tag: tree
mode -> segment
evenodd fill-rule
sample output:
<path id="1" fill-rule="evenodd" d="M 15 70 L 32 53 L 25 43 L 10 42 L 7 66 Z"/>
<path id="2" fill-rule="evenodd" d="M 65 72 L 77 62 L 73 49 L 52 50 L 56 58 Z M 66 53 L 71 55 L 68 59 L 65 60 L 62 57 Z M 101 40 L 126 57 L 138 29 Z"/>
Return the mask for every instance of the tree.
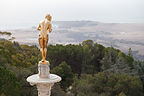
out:
<path id="1" fill-rule="evenodd" d="M 74 83 L 72 84 L 72 88 L 71 92 L 74 93 L 74 96 L 99 96 L 96 91 L 95 93 L 93 90 L 93 84 L 89 81 L 93 78 L 92 75 L 84 74 L 82 74 L 80 79 L 79 80 L 76 76 L 74 79 Z"/>
<path id="2" fill-rule="evenodd" d="M 97 43 L 95 43 L 93 49 L 92 48 L 92 52 L 94 55 L 93 60 L 91 62 L 92 65 L 94 65 L 93 74 L 94 76 L 95 72 L 97 73 L 102 71 L 101 66 L 102 66 L 101 61 L 104 56 L 104 51 L 105 47 Z"/>
<path id="3" fill-rule="evenodd" d="M 133 68 L 133 65 L 134 59 L 132 55 L 132 50 L 133 49 L 129 48 L 127 57 L 126 58 L 128 63 L 131 68 Z"/>
<path id="4" fill-rule="evenodd" d="M 88 70 L 92 70 L 93 69 L 94 65 L 93 67 L 92 64 L 90 64 L 93 59 L 94 55 L 92 54 L 92 50 L 90 49 L 88 45 L 84 45 L 83 48 L 83 56 L 82 63 L 83 61 L 82 66 L 82 73 L 93 73 Z M 88 69 L 91 68 L 92 68 L 92 69 Z M 91 66 L 91 67 L 90 68 L 90 66 Z"/>
<path id="5" fill-rule="evenodd" d="M 47 53 L 48 59 L 51 63 L 51 68 L 53 68 L 57 66 L 62 62 L 65 61 L 71 66 L 73 74 L 74 73 L 76 73 L 80 75 L 81 74 L 82 62 L 82 58 L 83 54 L 82 47 L 81 45 L 74 45 L 70 44 L 63 46 L 65 45 L 61 45 L 58 44 L 54 45 L 49 45 L 47 48 L 48 52 Z"/>
<path id="6" fill-rule="evenodd" d="M 143 93 L 144 91 L 144 61 L 134 61 L 133 64 L 134 68 L 133 69 L 133 73 L 132 74 L 139 76 L 140 80 L 143 82 Z"/>
<path id="7" fill-rule="evenodd" d="M 128 56 L 132 56 L 132 49 L 130 47 L 128 50 Z"/>
<path id="8" fill-rule="evenodd" d="M 86 73 L 94 75 L 96 73 L 101 71 L 101 62 L 100 62 L 104 55 L 104 49 L 105 47 L 99 44 L 95 43 L 91 40 L 87 40 L 82 42 L 83 52 L 83 58 L 82 62 L 83 60 L 83 65 L 82 66 L 84 70 L 83 69 L 83 73 Z"/>
<path id="9" fill-rule="evenodd" d="M 112 71 L 110 72 L 119 73 L 124 73 L 131 74 L 131 71 L 133 70 L 131 70 L 126 58 L 126 55 L 124 53 L 120 52 L 119 52 L 117 57 L 116 60 L 115 64 L 110 67 L 112 68 L 108 69 Z"/>
<path id="10" fill-rule="evenodd" d="M 120 51 L 121 50 L 117 50 L 112 47 L 107 47 L 109 48 L 105 48 L 105 51 L 104 56 L 101 61 L 102 65 L 102 69 L 105 70 L 110 69 L 108 68 L 112 68 L 110 67 L 116 63 L 116 59 L 118 55 L 118 54 Z"/>
<path id="11" fill-rule="evenodd" d="M 68 96 L 66 94 L 61 88 L 59 84 L 54 84 L 54 86 L 52 88 L 51 96 Z"/>
<path id="12" fill-rule="evenodd" d="M 93 40 L 87 40 L 82 42 L 82 46 L 88 45 L 89 47 L 89 48 L 94 46 L 94 44 Z"/>
<path id="13" fill-rule="evenodd" d="M 31 87 L 29 83 L 26 80 L 27 77 L 35 73 L 36 75 L 37 71 L 37 65 L 39 58 L 39 52 L 40 54 L 38 47 L 34 46 L 24 45 L 20 45 L 16 42 L 11 43 L 13 42 L 7 41 L 8 40 L 2 41 L 0 39 L 0 67 L 9 71 L 12 72 L 15 77 L 17 81 L 17 82 L 20 86 L 19 90 L 20 94 L 19 96 L 35 96 L 37 95 L 37 91 L 36 87 Z M 4 94 L 7 96 L 18 96 L 16 95 L 8 95 Z M 15 86 L 13 87 L 12 91 L 13 90 L 18 88 L 14 88 Z M 12 77 L 8 76 L 6 77 L 10 78 Z M 10 82 L 12 81 L 9 78 Z M 3 75 L 4 77 L 4 74 L 0 74 Z M 1 75 L 0 79 L 2 77 Z M 7 89 L 6 90 L 7 92 Z"/>
<path id="14" fill-rule="evenodd" d="M 60 83 L 61 87 L 66 91 L 66 90 L 73 82 L 73 74 L 71 70 L 71 68 L 64 60 L 60 65 L 56 67 L 51 70 L 51 73 L 59 75 L 61 78 L 62 76 L 62 81 Z"/>
<path id="15" fill-rule="evenodd" d="M 121 92 L 118 96 L 126 96 L 125 93 Z"/>
<path id="16" fill-rule="evenodd" d="M 142 83 L 137 76 L 131 76 L 127 74 L 111 73 L 109 74 L 105 72 L 99 72 L 99 73 L 93 76 L 89 75 L 81 75 L 81 78 L 79 79 L 75 79 L 74 83 L 72 85 L 72 92 L 75 93 L 75 96 L 119 96 L 117 95 L 124 96 L 142 96 L 144 95 L 142 91 Z"/>
<path id="17" fill-rule="evenodd" d="M 16 76 L 11 72 L 5 69 L 0 67 L 0 95 L 3 94 L 5 94 L 7 96 L 20 96 L 20 84 L 17 80 Z"/>

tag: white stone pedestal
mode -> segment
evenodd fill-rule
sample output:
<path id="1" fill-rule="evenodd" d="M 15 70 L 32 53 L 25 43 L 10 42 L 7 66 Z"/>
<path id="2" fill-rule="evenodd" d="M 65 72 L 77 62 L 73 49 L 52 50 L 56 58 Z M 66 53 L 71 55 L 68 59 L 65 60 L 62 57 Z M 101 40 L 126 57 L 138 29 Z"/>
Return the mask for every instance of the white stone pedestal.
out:
<path id="1" fill-rule="evenodd" d="M 49 73 L 50 69 L 49 68 L 49 63 L 47 64 L 40 64 L 39 62 L 38 67 L 39 74 L 35 74 L 31 76 L 28 77 L 27 80 L 32 86 L 35 85 L 37 86 L 38 94 L 38 96 L 50 96 L 51 94 L 51 88 L 54 84 L 55 83 L 61 81 L 61 77 L 57 76 L 59 75 L 51 74 Z"/>
<path id="2" fill-rule="evenodd" d="M 49 65 L 51 64 L 47 63 L 49 64 L 40 64 L 39 62 L 38 66 L 38 70 L 39 74 L 38 72 L 40 78 L 49 78 L 50 72 L 49 73 L 50 70 Z"/>

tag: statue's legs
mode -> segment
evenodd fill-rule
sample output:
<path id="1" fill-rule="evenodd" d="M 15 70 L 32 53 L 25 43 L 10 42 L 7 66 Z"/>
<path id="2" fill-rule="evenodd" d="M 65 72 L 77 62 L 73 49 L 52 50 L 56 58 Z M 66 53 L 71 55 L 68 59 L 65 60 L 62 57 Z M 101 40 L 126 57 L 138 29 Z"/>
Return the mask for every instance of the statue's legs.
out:
<path id="1" fill-rule="evenodd" d="M 46 58 L 47 52 L 47 48 L 48 38 L 44 38 L 44 43 L 43 41 L 44 45 L 44 58 Z"/>
<path id="2" fill-rule="evenodd" d="M 42 58 L 41 62 L 42 61 L 44 61 L 45 60 L 44 55 L 44 40 L 43 39 L 45 38 L 39 38 L 40 49 Z"/>

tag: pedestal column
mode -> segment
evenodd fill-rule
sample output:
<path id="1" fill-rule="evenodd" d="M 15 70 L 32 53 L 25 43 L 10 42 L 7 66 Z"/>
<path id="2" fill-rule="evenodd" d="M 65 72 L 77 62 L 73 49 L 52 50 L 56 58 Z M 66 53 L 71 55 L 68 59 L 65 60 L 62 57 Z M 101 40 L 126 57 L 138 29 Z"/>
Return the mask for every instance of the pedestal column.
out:
<path id="1" fill-rule="evenodd" d="M 34 74 L 34 75 L 28 77 L 27 80 L 32 86 L 35 85 L 36 85 L 38 92 L 38 96 L 50 96 L 51 94 L 51 88 L 54 84 L 55 83 L 61 81 L 61 77 L 57 75 L 53 74 L 50 74 L 49 70 L 50 72 L 49 64 L 50 66 L 49 62 L 46 64 L 41 64 L 39 61 L 38 68 L 39 73 L 38 74 Z"/>
<path id="2" fill-rule="evenodd" d="M 51 88 L 54 84 L 55 83 L 51 83 L 49 84 L 37 84 L 38 94 L 38 96 L 50 96 L 51 94 Z"/>

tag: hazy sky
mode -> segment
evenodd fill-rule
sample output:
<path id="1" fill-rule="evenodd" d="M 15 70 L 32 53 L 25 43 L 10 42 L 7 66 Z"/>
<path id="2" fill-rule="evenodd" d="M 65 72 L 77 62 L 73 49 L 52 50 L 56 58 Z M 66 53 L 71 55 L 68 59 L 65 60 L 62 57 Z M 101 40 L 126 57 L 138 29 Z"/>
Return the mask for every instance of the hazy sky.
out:
<path id="1" fill-rule="evenodd" d="M 50 13 L 53 17 L 53 20 L 59 21 L 86 20 L 96 21 L 105 22 L 129 22 L 140 23 L 144 23 L 144 0 L 0 0 L 0 24 L 4 23 L 7 24 L 11 24 L 16 23 L 14 24 L 31 23 L 36 23 L 43 19 L 46 13 Z"/>

